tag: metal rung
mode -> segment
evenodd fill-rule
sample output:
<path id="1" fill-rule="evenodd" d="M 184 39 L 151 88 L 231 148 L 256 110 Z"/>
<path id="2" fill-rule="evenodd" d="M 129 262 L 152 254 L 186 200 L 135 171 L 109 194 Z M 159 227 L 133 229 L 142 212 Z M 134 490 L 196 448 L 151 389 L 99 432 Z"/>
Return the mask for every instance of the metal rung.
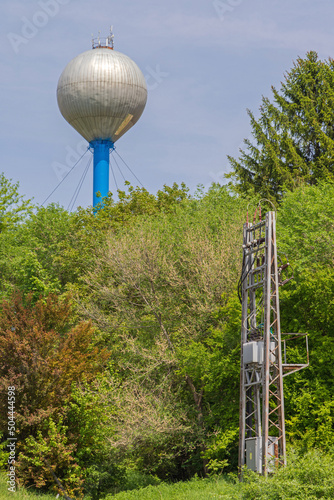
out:
<path id="1" fill-rule="evenodd" d="M 264 264 L 260 266 L 250 270 L 248 274 L 254 275 L 255 274 L 265 270 L 266 266 L 265 264 Z"/>
<path id="2" fill-rule="evenodd" d="M 246 257 L 252 255 L 252 254 L 260 251 L 265 250 L 265 242 L 262 242 L 260 246 L 253 248 L 253 250 L 246 249 L 250 251 L 247 252 L 245 250 L 245 255 Z"/>
<path id="3" fill-rule="evenodd" d="M 264 220 L 262 221 L 261 221 L 254 225 L 252 225 L 248 228 L 246 230 L 247 232 L 251 232 L 257 229 L 257 228 L 264 227 L 265 225 L 265 220 Z"/>
<path id="4" fill-rule="evenodd" d="M 309 365 L 309 363 L 305 364 L 282 364 L 283 372 L 283 377 L 285 377 L 296 372 L 308 367 Z M 284 370 L 289 370 L 287 371 L 284 374 Z"/>
<path id="5" fill-rule="evenodd" d="M 248 285 L 246 288 L 245 286 L 245 290 L 253 289 L 258 288 L 264 284 L 264 280 L 262 280 L 258 282 L 251 285 Z"/>

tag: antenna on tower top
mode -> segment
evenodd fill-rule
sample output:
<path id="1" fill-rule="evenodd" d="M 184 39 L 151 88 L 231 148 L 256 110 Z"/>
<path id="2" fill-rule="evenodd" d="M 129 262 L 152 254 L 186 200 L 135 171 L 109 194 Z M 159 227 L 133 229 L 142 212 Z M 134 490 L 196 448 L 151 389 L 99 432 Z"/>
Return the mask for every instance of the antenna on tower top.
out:
<path id="1" fill-rule="evenodd" d="M 114 47 L 114 41 L 113 26 L 110 26 L 110 32 L 109 36 L 104 39 L 105 38 L 102 38 L 102 42 L 100 37 L 101 31 L 98 31 L 98 37 L 94 39 L 94 35 L 92 33 L 92 47 L 93 49 L 100 48 L 107 48 L 112 50 Z"/>
<path id="2" fill-rule="evenodd" d="M 114 47 L 114 40 L 113 27 L 111 24 L 110 28 L 110 32 L 109 36 L 107 40 L 107 45 L 108 43 L 109 47 L 113 49 Z"/>

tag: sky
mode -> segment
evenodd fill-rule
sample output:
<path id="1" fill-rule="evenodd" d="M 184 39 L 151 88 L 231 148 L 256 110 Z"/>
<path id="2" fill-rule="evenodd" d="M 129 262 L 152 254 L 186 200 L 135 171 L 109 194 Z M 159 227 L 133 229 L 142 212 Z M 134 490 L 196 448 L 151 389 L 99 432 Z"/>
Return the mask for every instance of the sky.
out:
<path id="1" fill-rule="evenodd" d="M 56 92 L 58 80 L 67 63 L 80 53 L 91 49 L 91 35 L 109 35 L 109 26 L 113 25 L 115 49 L 131 57 L 142 70 L 148 84 L 148 101 L 142 116 L 135 126 L 116 143 L 117 151 L 145 188 L 154 194 L 165 185 L 185 182 L 193 194 L 199 184 L 208 189 L 212 182 L 227 183 L 224 174 L 231 170 L 227 155 L 237 158 L 244 139 L 250 137 L 251 132 L 247 108 L 259 116 L 262 95 L 271 98 L 271 85 L 279 89 L 285 73 L 289 71 L 298 57 L 304 57 L 308 51 L 315 50 L 323 61 L 334 56 L 334 0 L 150 0 L 1 0 L 0 36 L 1 120 L 1 172 L 14 183 L 19 182 L 20 193 L 37 204 L 58 203 L 66 208 L 86 207 L 92 204 L 92 166 L 78 195 L 76 190 L 91 154 L 87 153 L 74 169 L 69 172 L 87 148 L 87 143 L 63 118 L 57 106 Z M 124 177 L 136 186 L 137 180 L 122 162 L 118 161 Z M 122 189 L 124 181 L 114 164 L 117 186 Z M 116 194 L 116 185 L 111 175 L 110 190 Z"/>

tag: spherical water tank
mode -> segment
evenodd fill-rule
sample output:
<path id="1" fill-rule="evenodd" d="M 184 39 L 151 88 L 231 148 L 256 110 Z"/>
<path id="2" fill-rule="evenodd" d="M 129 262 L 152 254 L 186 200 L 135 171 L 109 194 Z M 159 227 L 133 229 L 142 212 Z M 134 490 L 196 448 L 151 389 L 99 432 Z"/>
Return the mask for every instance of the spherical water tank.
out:
<path id="1" fill-rule="evenodd" d="M 58 83 L 57 94 L 58 106 L 64 118 L 89 142 L 96 140 L 109 140 L 114 143 L 138 121 L 145 107 L 147 99 L 147 88 L 144 76 L 136 64 L 127 56 L 110 48 L 104 47 L 98 47 L 80 54 L 69 62 L 61 75 Z"/>

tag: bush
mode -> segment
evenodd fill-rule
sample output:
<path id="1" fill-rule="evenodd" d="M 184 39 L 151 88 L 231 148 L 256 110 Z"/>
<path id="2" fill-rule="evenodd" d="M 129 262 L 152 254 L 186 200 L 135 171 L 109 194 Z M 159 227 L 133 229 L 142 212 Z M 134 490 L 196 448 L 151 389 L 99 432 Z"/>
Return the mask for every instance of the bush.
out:
<path id="1" fill-rule="evenodd" d="M 27 484 L 34 484 L 37 488 L 48 489 L 54 488 L 60 494 L 65 490 L 67 495 L 82 498 L 82 472 L 75 460 L 74 454 L 76 446 L 68 443 L 68 439 L 66 435 L 67 428 L 63 424 L 60 418 L 57 424 L 50 418 L 45 424 L 45 428 L 44 432 L 38 431 L 37 437 L 29 436 L 25 441 L 24 449 L 19 456 L 18 469 L 20 472 L 20 480 Z M 55 478 L 57 478 L 56 482 L 58 486 L 55 485 Z"/>
<path id="2" fill-rule="evenodd" d="M 245 483 L 242 489 L 242 498 L 246 500 L 312 500 L 320 498 L 329 499 L 334 497 L 334 461 L 333 457 L 318 450 L 311 450 L 303 455 L 293 452 L 289 455 L 288 465 L 284 468 L 278 470 L 276 474 L 268 478 L 264 478 L 248 470 L 245 477 Z"/>

